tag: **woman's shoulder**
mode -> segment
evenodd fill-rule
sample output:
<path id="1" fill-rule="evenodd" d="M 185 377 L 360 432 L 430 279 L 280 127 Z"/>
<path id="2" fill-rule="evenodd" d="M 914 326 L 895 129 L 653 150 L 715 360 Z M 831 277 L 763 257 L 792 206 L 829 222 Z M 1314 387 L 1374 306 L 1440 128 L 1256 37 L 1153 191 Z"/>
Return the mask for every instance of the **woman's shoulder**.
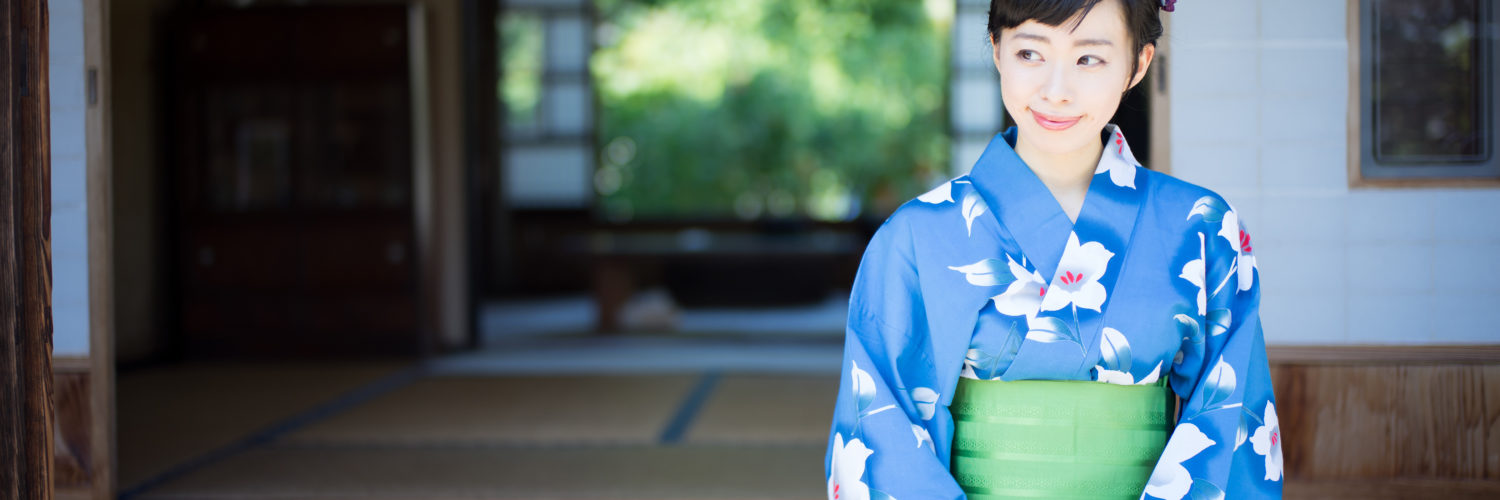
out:
<path id="1" fill-rule="evenodd" d="M 1227 214 L 1235 211 L 1229 199 L 1212 189 L 1157 171 L 1141 168 L 1149 180 L 1147 185 L 1151 186 L 1150 203 L 1168 214 L 1179 211 L 1184 222 L 1218 222 Z"/>
<path id="2" fill-rule="evenodd" d="M 954 213 L 982 211 L 984 203 L 975 189 L 967 174 L 947 180 L 938 184 L 928 191 L 904 203 L 894 211 L 886 221 L 886 225 L 898 225 L 908 227 L 915 225 L 919 226 L 941 217 L 950 217 Z"/>
<path id="3" fill-rule="evenodd" d="M 964 232 L 966 226 L 972 225 L 975 219 L 988 210 L 966 174 L 943 182 L 935 186 L 928 191 L 907 201 L 894 210 L 880 225 L 871 240 L 871 246 L 904 248 L 909 250 L 914 247 L 915 240 L 920 239 L 928 243 L 934 243 L 934 235 L 946 234 L 943 230 Z"/>
<path id="4" fill-rule="evenodd" d="M 1144 172 L 1149 180 L 1147 185 L 1153 186 L 1151 196 L 1158 202 L 1185 202 L 1193 204 L 1205 199 L 1212 200 L 1216 203 L 1228 204 L 1228 200 L 1217 192 L 1208 188 L 1176 177 L 1169 174 L 1141 167 L 1140 170 Z"/>
<path id="5" fill-rule="evenodd" d="M 1242 238 L 1249 239 L 1243 233 L 1243 220 L 1228 199 L 1216 191 L 1175 177 L 1168 174 L 1141 168 L 1146 172 L 1151 188 L 1150 198 L 1154 211 L 1169 230 L 1173 228 L 1183 235 L 1223 235 L 1227 241 L 1236 241 Z M 1209 238 L 1208 247 L 1221 247 L 1219 238 Z"/>

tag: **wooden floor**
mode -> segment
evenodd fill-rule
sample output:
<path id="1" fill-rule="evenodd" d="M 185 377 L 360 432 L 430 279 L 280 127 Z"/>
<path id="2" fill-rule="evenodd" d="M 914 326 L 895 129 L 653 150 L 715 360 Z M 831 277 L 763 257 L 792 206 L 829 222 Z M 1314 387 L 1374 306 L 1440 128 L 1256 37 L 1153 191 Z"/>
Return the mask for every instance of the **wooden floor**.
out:
<path id="1" fill-rule="evenodd" d="M 836 374 L 762 374 L 695 372 L 660 374 L 455 374 L 392 361 L 288 364 L 198 364 L 149 369 L 123 374 L 119 382 L 119 464 L 123 499 L 292 499 L 296 498 L 463 499 L 815 499 L 824 496 L 823 455 L 837 381 Z M 1286 499 L 1500 498 L 1500 482 L 1408 479 L 1361 481 L 1300 481 L 1293 475 L 1286 484 Z"/>

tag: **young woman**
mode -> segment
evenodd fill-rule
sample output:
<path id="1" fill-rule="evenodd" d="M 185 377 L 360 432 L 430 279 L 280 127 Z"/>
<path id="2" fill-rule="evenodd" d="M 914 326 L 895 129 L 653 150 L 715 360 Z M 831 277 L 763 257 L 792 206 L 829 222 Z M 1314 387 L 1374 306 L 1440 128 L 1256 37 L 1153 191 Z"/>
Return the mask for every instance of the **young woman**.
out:
<path id="1" fill-rule="evenodd" d="M 1106 123 L 1130 88 L 1140 83 L 1151 64 L 1164 5 L 1154 0 L 991 0 L 989 33 L 1005 106 L 1017 126 L 995 137 L 969 172 L 900 207 L 868 245 L 852 292 L 841 383 L 826 458 L 830 499 L 1067 498 L 1280 498 L 1282 477 L 1280 435 L 1258 314 L 1259 286 L 1250 238 L 1230 204 L 1212 191 L 1138 166 L 1120 129 Z"/>

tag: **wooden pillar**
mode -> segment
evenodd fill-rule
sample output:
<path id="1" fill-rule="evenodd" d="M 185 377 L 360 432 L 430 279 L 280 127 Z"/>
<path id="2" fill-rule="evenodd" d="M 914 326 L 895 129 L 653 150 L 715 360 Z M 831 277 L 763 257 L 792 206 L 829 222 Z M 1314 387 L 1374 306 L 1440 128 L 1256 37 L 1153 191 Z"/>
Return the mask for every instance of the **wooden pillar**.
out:
<path id="1" fill-rule="evenodd" d="M 48 15 L 45 0 L 5 0 L 0 8 L 0 29 L 5 33 L 0 51 L 0 156 L 0 499 L 51 499 L 52 493 L 51 366 L 50 173 L 48 95 Z"/>

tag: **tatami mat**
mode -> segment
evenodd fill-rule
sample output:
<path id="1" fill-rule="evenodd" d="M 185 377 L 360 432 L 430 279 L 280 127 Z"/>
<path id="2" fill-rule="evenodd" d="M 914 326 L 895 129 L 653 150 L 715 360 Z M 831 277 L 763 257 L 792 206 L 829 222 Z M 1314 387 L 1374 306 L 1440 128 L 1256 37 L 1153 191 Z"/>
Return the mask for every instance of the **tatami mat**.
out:
<path id="1" fill-rule="evenodd" d="M 274 446 L 256 449 L 232 457 L 138 497 L 153 499 L 299 499 L 303 498 L 438 499 L 811 499 L 823 497 L 823 446 L 756 447 L 688 446 L 656 447 L 590 447 L 558 449 L 470 448 L 380 448 L 358 449 Z"/>
<path id="2" fill-rule="evenodd" d="M 686 442 L 703 444 L 714 443 L 790 443 L 817 446 L 826 443 L 837 391 L 838 375 L 821 376 L 751 375 L 726 376 L 721 379 L 686 434 Z"/>
<path id="3" fill-rule="evenodd" d="M 430 363 L 429 368 L 434 374 L 481 375 L 549 374 L 556 375 L 596 374 L 600 375 L 723 372 L 798 374 L 837 374 L 839 369 L 843 346 L 841 338 L 736 338 L 621 335 L 608 337 L 576 337 L 544 339 L 451 355 Z"/>
<path id="4" fill-rule="evenodd" d="M 399 362 L 376 361 L 368 362 L 244 363 L 191 363 L 123 373 L 117 383 L 118 478 L 122 488 L 128 488 L 211 451 L 220 449 L 275 423 L 301 413 L 350 391 L 397 372 L 409 365 Z"/>
<path id="5" fill-rule="evenodd" d="M 288 442 L 431 444 L 446 443 L 464 446 L 501 443 L 655 443 L 699 377 L 693 375 L 607 376 L 427 377 L 290 434 L 283 439 Z"/>

